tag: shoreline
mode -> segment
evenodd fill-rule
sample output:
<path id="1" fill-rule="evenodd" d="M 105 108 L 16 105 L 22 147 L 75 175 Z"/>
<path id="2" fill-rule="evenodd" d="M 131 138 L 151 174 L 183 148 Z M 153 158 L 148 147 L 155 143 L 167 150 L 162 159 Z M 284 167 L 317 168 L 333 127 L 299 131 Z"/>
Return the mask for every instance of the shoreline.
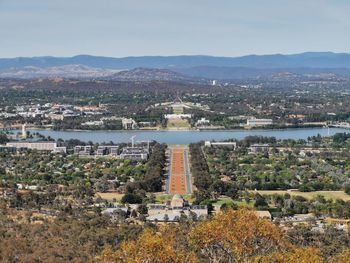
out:
<path id="1" fill-rule="evenodd" d="M 41 131 L 40 130 L 59 132 L 121 132 L 125 133 L 134 132 L 223 132 L 246 131 L 269 131 L 288 130 L 311 129 L 327 129 L 328 127 L 320 126 L 308 126 L 290 127 L 286 127 L 274 128 L 263 128 L 265 127 L 254 128 L 246 129 L 248 128 L 226 129 L 145 129 L 123 130 L 118 130 L 98 129 L 94 130 L 90 129 L 66 129 L 56 130 L 51 128 L 47 128 L 43 127 L 44 128 L 37 127 L 27 128 L 32 131 L 35 130 Z M 339 127 L 329 127 L 331 129 L 333 128 L 337 129 Z M 14 129 L 13 131 L 18 131 L 18 129 Z M 346 129 L 348 128 L 343 128 Z"/>

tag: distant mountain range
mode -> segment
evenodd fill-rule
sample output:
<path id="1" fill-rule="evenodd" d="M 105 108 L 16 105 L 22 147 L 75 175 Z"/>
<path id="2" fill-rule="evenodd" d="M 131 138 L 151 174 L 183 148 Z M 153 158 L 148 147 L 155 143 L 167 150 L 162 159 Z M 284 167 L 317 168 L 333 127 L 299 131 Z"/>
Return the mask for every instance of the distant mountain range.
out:
<path id="1" fill-rule="evenodd" d="M 273 74 L 287 72 L 298 74 L 313 74 L 330 73 L 345 76 L 350 76 L 350 54 L 344 53 L 320 52 L 308 52 L 304 53 L 291 55 L 283 55 L 279 54 L 271 55 L 253 55 L 238 57 L 189 56 L 155 56 L 133 57 L 117 58 L 82 55 L 64 58 L 60 57 L 32 57 L 6 58 L 0 59 L 0 77 L 5 78 L 65 77 L 72 78 L 105 78 L 132 80 L 173 80 L 188 81 L 196 78 L 219 79 L 227 79 L 248 78 L 262 76 L 267 76 Z"/>

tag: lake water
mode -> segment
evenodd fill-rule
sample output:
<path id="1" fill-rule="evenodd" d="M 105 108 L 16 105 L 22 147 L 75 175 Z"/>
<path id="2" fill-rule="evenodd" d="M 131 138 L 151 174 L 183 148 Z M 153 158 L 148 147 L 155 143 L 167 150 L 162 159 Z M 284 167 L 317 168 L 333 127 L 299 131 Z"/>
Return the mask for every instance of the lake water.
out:
<path id="1" fill-rule="evenodd" d="M 136 136 L 134 141 L 140 141 L 155 140 L 162 143 L 173 144 L 187 144 L 204 140 L 217 140 L 215 141 L 230 139 L 242 139 L 247 136 L 253 135 L 275 137 L 278 139 L 306 139 L 310 136 L 315 136 L 319 134 L 323 136 L 331 135 L 342 132 L 350 132 L 350 129 L 334 128 L 307 128 L 302 129 L 297 129 L 265 130 L 241 130 L 219 131 L 138 131 L 64 131 L 42 130 L 29 130 L 32 132 L 38 132 L 46 136 L 49 136 L 55 139 L 78 139 L 84 141 L 91 141 L 97 143 L 108 142 L 112 141 L 116 143 L 129 142 L 132 136 Z"/>

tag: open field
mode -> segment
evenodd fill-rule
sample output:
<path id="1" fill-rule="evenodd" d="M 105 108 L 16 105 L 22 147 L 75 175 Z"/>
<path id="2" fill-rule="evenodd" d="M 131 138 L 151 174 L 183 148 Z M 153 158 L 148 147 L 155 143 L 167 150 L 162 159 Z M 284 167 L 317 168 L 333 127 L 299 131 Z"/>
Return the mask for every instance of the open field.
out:
<path id="1" fill-rule="evenodd" d="M 318 195 L 322 195 L 323 196 L 327 199 L 341 199 L 345 201 L 350 201 L 350 195 L 348 195 L 342 191 L 324 191 L 304 192 L 297 191 L 277 190 L 259 190 L 255 191 L 251 192 L 262 194 L 260 195 L 269 195 L 278 194 L 280 195 L 289 194 L 293 196 L 302 196 L 308 199 L 310 199 L 314 198 Z"/>
<path id="2" fill-rule="evenodd" d="M 224 204 L 229 205 L 235 204 L 239 207 L 252 207 L 254 206 L 254 202 L 246 203 L 248 202 L 242 201 L 232 200 L 231 198 L 227 197 L 221 197 L 216 201 L 211 204 L 214 206 L 222 207 L 220 206 Z"/>
<path id="3" fill-rule="evenodd" d="M 167 128 L 170 129 L 182 129 L 180 130 L 186 129 L 190 129 L 191 127 L 188 121 L 189 120 L 177 119 L 169 119 L 167 124 Z"/>
<path id="4" fill-rule="evenodd" d="M 115 192 L 108 192 L 104 193 L 100 192 L 98 192 L 94 195 L 101 197 L 101 198 L 109 201 L 113 201 L 114 198 L 116 201 L 120 201 L 124 194 L 117 193 Z"/>

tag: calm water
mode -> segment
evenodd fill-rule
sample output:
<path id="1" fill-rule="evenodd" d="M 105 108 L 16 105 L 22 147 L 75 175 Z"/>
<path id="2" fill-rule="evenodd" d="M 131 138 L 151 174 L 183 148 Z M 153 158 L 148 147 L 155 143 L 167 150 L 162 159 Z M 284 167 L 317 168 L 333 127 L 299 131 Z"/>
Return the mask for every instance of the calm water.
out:
<path id="1" fill-rule="evenodd" d="M 266 136 L 272 137 L 273 136 L 279 139 L 305 139 L 310 136 L 315 136 L 319 134 L 323 136 L 331 135 L 342 132 L 350 132 L 350 129 L 334 128 L 326 129 L 328 128 L 306 128 L 304 129 L 294 129 L 272 130 L 245 130 L 223 131 L 63 131 L 41 130 L 31 130 L 31 132 L 38 132 L 46 136 L 49 136 L 55 139 L 78 139 L 84 141 L 90 141 L 99 143 L 112 141 L 116 143 L 125 142 L 130 142 L 130 138 L 135 135 L 135 141 L 155 140 L 162 143 L 173 144 L 187 144 L 204 140 L 212 140 L 241 139 L 247 136 L 253 135 Z"/>

